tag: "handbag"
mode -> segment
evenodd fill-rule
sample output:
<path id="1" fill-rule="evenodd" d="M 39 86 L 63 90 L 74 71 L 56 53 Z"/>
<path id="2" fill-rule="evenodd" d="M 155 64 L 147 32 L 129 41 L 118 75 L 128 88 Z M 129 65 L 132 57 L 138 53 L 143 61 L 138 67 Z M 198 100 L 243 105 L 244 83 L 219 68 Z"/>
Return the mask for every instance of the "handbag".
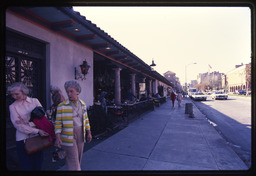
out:
<path id="1" fill-rule="evenodd" d="M 23 141 L 25 142 L 24 148 L 27 154 L 32 154 L 39 151 L 49 147 L 54 144 L 53 143 L 53 142 L 49 140 L 49 136 L 41 136 L 37 134 L 35 135 L 33 135 Z M 38 109 L 38 111 L 42 112 L 42 107 L 37 107 L 33 110 Z M 21 117 L 18 116 L 19 119 L 22 120 Z M 15 109 L 18 114 L 19 114 L 16 109 Z M 40 116 L 40 113 L 37 114 Z"/>
<path id="2" fill-rule="evenodd" d="M 25 139 L 25 144 L 24 148 L 25 148 L 27 154 L 32 154 L 39 151 L 49 147 L 54 144 L 53 143 L 53 142 L 49 140 L 49 136 L 42 136 L 38 135 L 30 138 Z"/>

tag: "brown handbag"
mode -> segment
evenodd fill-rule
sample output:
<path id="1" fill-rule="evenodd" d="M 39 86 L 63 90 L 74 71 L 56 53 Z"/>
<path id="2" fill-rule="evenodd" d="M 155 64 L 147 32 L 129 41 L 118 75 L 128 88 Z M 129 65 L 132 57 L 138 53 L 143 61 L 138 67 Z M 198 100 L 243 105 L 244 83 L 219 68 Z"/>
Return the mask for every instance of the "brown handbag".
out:
<path id="1" fill-rule="evenodd" d="M 42 136 L 38 135 L 34 136 L 33 134 L 33 137 L 28 137 L 30 138 L 25 139 L 25 143 L 24 147 L 27 154 L 32 154 L 39 151 L 49 147 L 54 144 L 53 143 L 53 142 L 49 140 L 49 136 Z M 22 122 L 23 120 L 19 115 L 18 117 Z M 17 113 L 18 114 L 19 114 L 16 109 L 15 107 L 15 109 Z"/>
<path id="2" fill-rule="evenodd" d="M 32 154 L 39 151 L 49 147 L 54 144 L 49 140 L 49 136 L 42 136 L 38 135 L 40 136 L 30 137 L 32 138 L 27 138 L 25 141 L 25 149 L 27 153 L 28 154 Z"/>

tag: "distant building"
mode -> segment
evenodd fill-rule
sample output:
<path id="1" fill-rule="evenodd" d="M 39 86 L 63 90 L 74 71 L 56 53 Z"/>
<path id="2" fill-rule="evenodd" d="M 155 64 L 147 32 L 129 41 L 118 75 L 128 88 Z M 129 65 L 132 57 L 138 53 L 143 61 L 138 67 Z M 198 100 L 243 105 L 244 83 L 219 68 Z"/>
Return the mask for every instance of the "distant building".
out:
<path id="1" fill-rule="evenodd" d="M 227 78 L 226 74 L 223 74 L 222 77 L 222 88 L 226 91 L 228 91 L 228 88 L 227 85 L 228 87 L 227 82 Z"/>
<path id="2" fill-rule="evenodd" d="M 205 83 L 209 84 L 212 88 L 213 89 L 217 90 L 222 89 L 225 87 L 222 82 L 223 76 L 226 74 L 222 73 L 221 73 L 214 71 L 215 72 L 207 73 L 209 72 L 205 73 L 200 73 L 197 77 L 198 84 L 201 84 Z"/>
<path id="3" fill-rule="evenodd" d="M 199 83 L 198 82 L 197 80 L 191 80 L 190 88 L 191 88 L 195 87 L 193 86 Z"/>
<path id="4" fill-rule="evenodd" d="M 171 71 L 168 71 L 164 73 L 164 76 L 173 86 L 172 85 L 173 89 L 181 91 L 182 90 L 182 86 L 181 85 L 178 77 L 176 77 L 176 73 L 175 73 Z"/>
<path id="5" fill-rule="evenodd" d="M 175 82 L 176 77 L 176 73 L 175 73 L 171 71 L 168 71 L 164 73 L 164 77 L 170 82 Z"/>
<path id="6" fill-rule="evenodd" d="M 208 74 L 210 73 L 201 73 L 197 76 L 197 80 L 198 84 L 202 84 L 204 82 L 209 81 L 209 79 Z"/>
<path id="7" fill-rule="evenodd" d="M 222 84 L 222 77 L 224 74 L 225 73 L 220 73 L 215 71 L 209 74 L 210 84 L 212 85 L 213 89 L 218 90 L 223 89 Z"/>
<path id="8" fill-rule="evenodd" d="M 176 73 L 175 73 L 171 71 L 168 71 L 164 73 L 164 77 L 173 85 L 172 87 L 174 88 L 175 87 L 176 79 Z"/>
<path id="9" fill-rule="evenodd" d="M 250 89 L 250 85 L 248 81 L 246 81 L 247 79 L 246 68 L 250 65 L 248 64 L 242 64 L 240 65 L 236 65 L 235 68 L 226 73 L 226 77 L 228 86 L 229 88 L 229 92 L 234 92 L 240 90 L 246 90 Z"/>
<path id="10" fill-rule="evenodd" d="M 245 64 L 241 63 L 240 65 L 235 65 L 235 68 L 230 71 L 229 70 L 226 74 L 217 72 L 216 71 L 209 73 L 201 73 L 197 76 L 197 80 L 198 84 L 208 84 L 211 88 L 216 90 L 225 89 L 226 91 L 233 92 L 240 90 L 250 90 L 251 88 L 250 79 L 251 78 L 247 77 L 251 75 L 246 71 L 250 65 L 251 64 Z"/>
<path id="11" fill-rule="evenodd" d="M 182 91 L 183 90 L 182 85 L 181 85 L 178 77 L 176 77 L 176 86 L 177 90 Z"/>

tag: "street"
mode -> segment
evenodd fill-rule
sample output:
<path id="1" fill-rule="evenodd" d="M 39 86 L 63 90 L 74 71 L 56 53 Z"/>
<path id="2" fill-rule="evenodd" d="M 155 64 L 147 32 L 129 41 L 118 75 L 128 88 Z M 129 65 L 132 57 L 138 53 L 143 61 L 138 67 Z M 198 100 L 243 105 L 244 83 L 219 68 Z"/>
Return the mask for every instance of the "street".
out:
<path id="1" fill-rule="evenodd" d="M 229 96 L 228 100 L 211 100 L 209 96 L 206 101 L 193 101 L 198 108 L 208 119 L 215 128 L 226 140 L 235 151 L 245 163 L 249 166 L 251 161 L 250 157 L 251 157 L 251 97 L 245 97 Z"/>

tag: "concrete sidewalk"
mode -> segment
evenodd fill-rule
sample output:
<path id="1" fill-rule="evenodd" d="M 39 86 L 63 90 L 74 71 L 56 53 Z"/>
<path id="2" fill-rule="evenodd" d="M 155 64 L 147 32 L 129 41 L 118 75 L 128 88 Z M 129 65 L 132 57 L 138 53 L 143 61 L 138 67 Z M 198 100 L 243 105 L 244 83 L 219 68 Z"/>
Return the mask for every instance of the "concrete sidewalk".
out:
<path id="1" fill-rule="evenodd" d="M 81 166 L 83 171 L 139 171 L 166 170 L 170 171 L 175 170 L 246 170 L 249 169 L 233 150 L 228 146 L 226 142 L 208 121 L 202 113 L 193 105 L 195 118 L 189 118 L 185 111 L 185 104 L 192 101 L 188 98 L 183 98 L 182 107 L 178 108 L 178 105 L 173 109 L 169 100 L 153 111 L 143 116 L 139 119 L 131 123 L 124 129 L 105 140 L 84 153 Z M 59 170 L 66 170 L 65 165 Z"/>

